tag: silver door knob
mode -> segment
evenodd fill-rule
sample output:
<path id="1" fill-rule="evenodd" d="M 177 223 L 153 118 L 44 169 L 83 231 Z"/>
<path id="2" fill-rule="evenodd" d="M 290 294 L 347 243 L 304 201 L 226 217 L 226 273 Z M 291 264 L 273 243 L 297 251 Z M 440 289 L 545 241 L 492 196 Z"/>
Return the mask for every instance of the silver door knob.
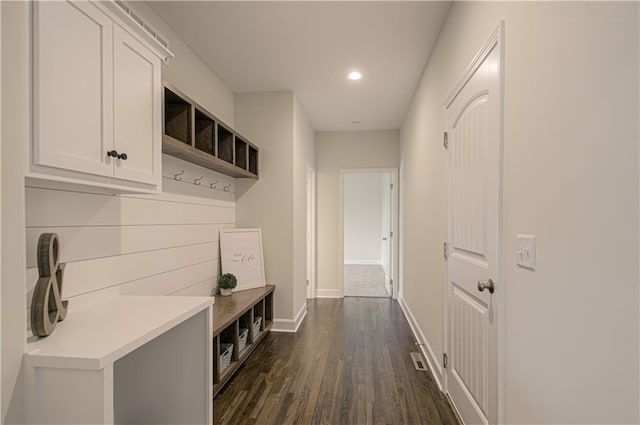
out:
<path id="1" fill-rule="evenodd" d="M 385 241 L 388 239 L 385 237 L 383 237 L 382 240 Z"/>
<path id="2" fill-rule="evenodd" d="M 486 289 L 488 289 L 489 293 L 493 294 L 495 290 L 494 283 L 492 279 L 488 279 L 488 282 L 480 281 L 480 279 L 477 283 L 477 287 L 480 292 L 482 292 Z"/>

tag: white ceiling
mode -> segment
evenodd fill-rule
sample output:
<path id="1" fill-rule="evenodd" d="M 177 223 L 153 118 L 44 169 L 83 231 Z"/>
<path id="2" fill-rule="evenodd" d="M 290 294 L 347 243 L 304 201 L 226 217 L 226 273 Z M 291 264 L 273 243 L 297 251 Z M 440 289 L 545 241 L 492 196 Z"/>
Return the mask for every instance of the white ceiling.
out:
<path id="1" fill-rule="evenodd" d="M 415 2 L 382 1 L 362 2 L 314 1 L 289 2 L 199 1 L 158 1 L 147 3 L 208 65 L 236 93 L 270 91 L 295 91 L 314 129 L 322 131 L 398 129 L 449 9 L 450 2 L 419 1 Z M 364 75 L 361 81 L 349 81 L 346 77 L 351 70 L 358 70 Z M 361 121 L 360 126 L 353 126 L 352 121 Z"/>

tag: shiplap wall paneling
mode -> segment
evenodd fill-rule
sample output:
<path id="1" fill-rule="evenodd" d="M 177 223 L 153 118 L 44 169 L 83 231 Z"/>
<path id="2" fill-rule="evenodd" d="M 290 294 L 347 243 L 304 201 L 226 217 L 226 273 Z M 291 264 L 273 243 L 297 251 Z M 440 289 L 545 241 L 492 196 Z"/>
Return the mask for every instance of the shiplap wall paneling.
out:
<path id="1" fill-rule="evenodd" d="M 27 309 L 37 280 L 36 247 L 40 234 L 53 231 L 59 235 L 61 248 L 60 261 L 66 264 L 63 295 L 74 308 L 117 294 L 164 295 L 210 295 L 215 290 L 219 269 L 219 229 L 235 226 L 235 202 L 227 200 L 234 195 L 235 185 L 228 177 L 172 158 L 163 173 L 169 175 L 174 184 L 165 186 L 165 193 L 157 195 L 115 195 L 64 189 L 54 189 L 30 186 L 26 189 L 27 291 Z M 208 183 L 225 183 L 218 191 Z M 181 173 L 182 180 L 175 180 L 172 173 Z M 201 179 L 199 185 L 193 183 L 193 179 Z M 200 187 L 206 181 L 208 187 Z"/>
<path id="2" fill-rule="evenodd" d="M 198 198 L 192 199 L 170 195 L 153 196 L 145 195 L 123 195 L 117 196 L 101 194 L 34 188 L 29 187 L 26 193 L 27 200 L 26 227 L 44 227 L 67 226 L 84 227 L 101 226 L 166 225 L 201 224 L 216 224 L 234 221 L 234 209 L 231 204 L 214 203 Z"/>

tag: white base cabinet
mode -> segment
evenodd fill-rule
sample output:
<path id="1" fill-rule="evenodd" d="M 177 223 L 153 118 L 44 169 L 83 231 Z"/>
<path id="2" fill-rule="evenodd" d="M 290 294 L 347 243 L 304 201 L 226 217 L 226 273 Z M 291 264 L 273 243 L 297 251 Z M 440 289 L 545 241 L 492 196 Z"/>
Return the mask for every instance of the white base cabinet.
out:
<path id="1" fill-rule="evenodd" d="M 72 306 L 65 321 L 60 322 L 52 335 L 29 344 L 25 360 L 28 423 L 35 424 L 208 424 L 212 423 L 212 348 L 211 344 L 212 320 L 211 306 L 214 299 L 208 297 L 120 296 L 89 307 L 73 310 Z"/>
<path id="2" fill-rule="evenodd" d="M 153 43 L 137 35 L 140 30 L 128 15 L 110 2 L 68 1 L 39 1 L 33 3 L 34 67 L 34 136 L 31 150 L 28 177 L 145 192 L 157 192 L 161 190 L 162 120 L 162 100 L 161 61 L 172 54 L 159 51 Z"/>

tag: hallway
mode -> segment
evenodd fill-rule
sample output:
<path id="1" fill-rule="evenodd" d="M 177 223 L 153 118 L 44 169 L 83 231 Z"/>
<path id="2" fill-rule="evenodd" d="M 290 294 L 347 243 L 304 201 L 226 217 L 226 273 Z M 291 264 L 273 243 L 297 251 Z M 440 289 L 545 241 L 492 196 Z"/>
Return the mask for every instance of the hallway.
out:
<path id="1" fill-rule="evenodd" d="M 229 384 L 214 401 L 214 423 L 219 424 L 458 424 L 455 415 L 434 382 L 430 372 L 415 371 L 409 355 L 409 351 L 417 351 L 410 329 L 397 302 L 390 299 L 377 298 L 308 299 L 308 314 L 297 334 L 270 333 Z"/>
<path id="2" fill-rule="evenodd" d="M 385 286 L 385 273 L 382 265 L 378 265 L 344 264 L 344 297 L 391 297 Z"/>

